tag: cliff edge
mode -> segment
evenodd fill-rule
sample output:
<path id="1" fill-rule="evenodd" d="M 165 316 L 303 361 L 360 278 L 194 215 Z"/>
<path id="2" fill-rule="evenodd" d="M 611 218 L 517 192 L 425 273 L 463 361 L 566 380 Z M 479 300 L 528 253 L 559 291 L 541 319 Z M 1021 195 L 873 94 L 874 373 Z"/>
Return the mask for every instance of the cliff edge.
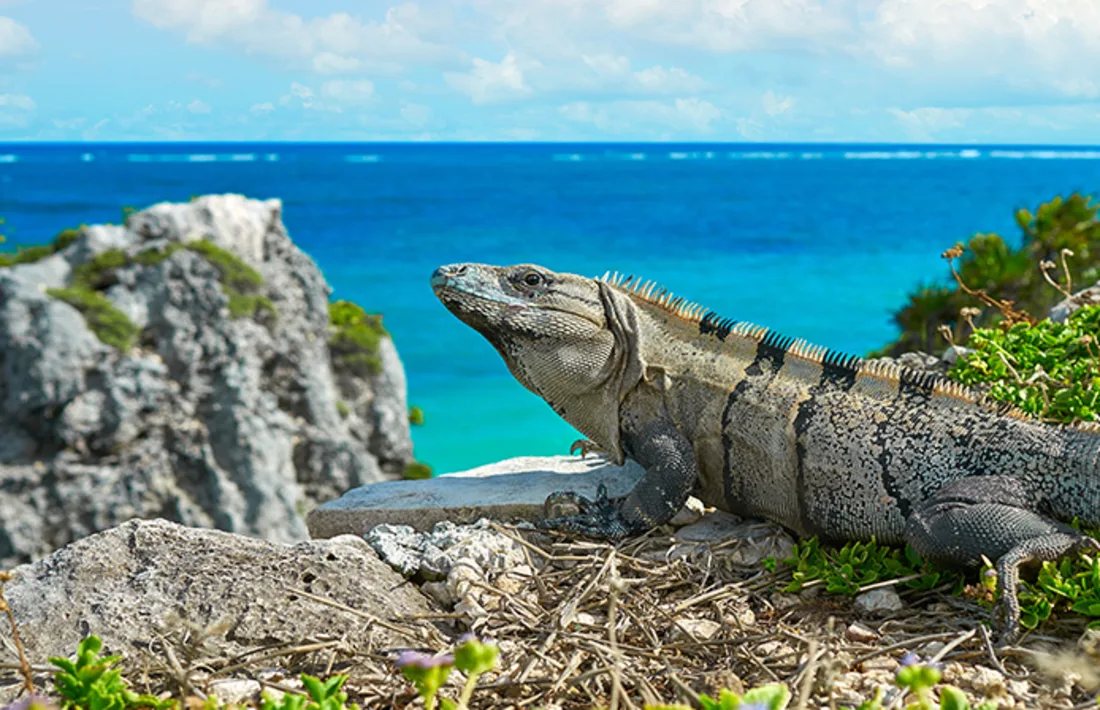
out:
<path id="1" fill-rule="evenodd" d="M 280 200 L 256 201 L 237 195 L 210 195 L 180 204 L 162 203 L 127 216 L 125 225 L 98 225 L 63 231 L 52 244 L 1 256 L 0 291 L 0 565 L 35 559 L 69 542 L 134 518 L 159 518 L 286 542 L 309 538 L 302 515 L 316 503 L 402 470 L 412 459 L 403 367 L 380 319 L 347 302 L 329 303 L 331 290 L 315 263 L 293 244 L 282 221 Z"/>

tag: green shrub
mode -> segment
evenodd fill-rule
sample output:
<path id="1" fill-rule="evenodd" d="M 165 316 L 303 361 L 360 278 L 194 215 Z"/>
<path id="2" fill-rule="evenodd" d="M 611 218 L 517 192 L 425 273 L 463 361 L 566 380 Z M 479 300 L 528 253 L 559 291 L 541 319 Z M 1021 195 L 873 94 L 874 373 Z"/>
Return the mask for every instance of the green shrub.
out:
<path id="1" fill-rule="evenodd" d="M 336 408 L 341 418 L 346 418 L 351 415 L 351 411 L 349 405 L 345 402 L 341 400 L 336 401 Z"/>
<path id="2" fill-rule="evenodd" d="M 138 253 L 131 257 L 131 262 L 144 266 L 153 266 L 164 262 L 185 245 L 178 242 L 173 242 L 162 249 L 147 249 Z"/>
<path id="3" fill-rule="evenodd" d="M 914 350 L 937 353 L 949 345 L 941 329 L 945 326 L 956 342 L 964 342 L 972 327 L 989 327 L 1001 321 L 1005 315 L 997 308 L 986 308 L 968 320 L 959 315 L 962 308 L 990 305 L 990 301 L 977 293 L 984 292 L 990 299 L 1010 304 L 1014 310 L 1041 317 L 1066 295 L 1049 285 L 1040 264 L 1055 263 L 1061 290 L 1070 291 L 1073 284 L 1093 284 L 1100 276 L 1100 206 L 1090 197 L 1074 193 L 1067 198 L 1058 197 L 1040 205 L 1034 213 L 1023 208 L 1016 212 L 1016 222 L 1021 231 L 1020 246 L 1014 247 L 998 234 L 977 234 L 963 247 L 953 286 L 924 285 L 911 294 L 907 304 L 893 315 L 900 332 L 898 339 L 870 356 L 897 355 Z"/>
<path id="4" fill-rule="evenodd" d="M 59 669 L 54 672 L 53 680 L 56 690 L 63 697 L 62 710 L 130 710 L 134 708 L 149 708 L 153 710 L 166 710 L 177 705 L 176 701 L 171 699 L 163 700 L 153 695 L 140 695 L 130 690 L 126 681 L 121 678 L 121 670 L 113 667 L 122 659 L 119 655 L 99 657 L 102 643 L 97 636 L 91 635 L 80 641 L 75 662 L 66 658 L 52 657 L 47 660 Z"/>
<path id="5" fill-rule="evenodd" d="M 323 682 L 317 677 L 302 673 L 300 677 L 307 692 L 307 696 L 286 693 L 277 701 L 265 692 L 260 706 L 261 710 L 359 710 L 359 706 L 354 703 L 347 705 L 347 695 L 341 688 L 347 679 L 348 675 L 336 675 Z"/>
<path id="6" fill-rule="evenodd" d="M 329 347 L 333 357 L 334 365 L 362 377 L 372 376 L 381 372 L 382 363 L 379 354 L 379 345 L 382 338 L 389 336 L 382 324 L 382 316 L 375 314 L 368 314 L 358 305 L 349 301 L 339 300 L 329 304 L 330 328 Z"/>
<path id="7" fill-rule="evenodd" d="M 66 248 L 74 242 L 82 233 L 85 226 L 82 224 L 80 228 L 68 228 L 61 230 L 55 238 L 53 245 L 54 252 L 60 251 Z"/>
<path id="8" fill-rule="evenodd" d="M 188 249 L 202 256 L 220 272 L 222 284 L 238 292 L 248 292 L 264 285 L 264 281 L 262 275 L 233 253 L 219 247 L 207 240 L 188 241 L 184 246 Z"/>
<path id="9" fill-rule="evenodd" d="M 874 541 L 849 543 L 840 548 L 824 546 L 814 537 L 797 543 L 790 557 L 782 561 L 793 568 L 791 581 L 783 590 L 789 592 L 800 592 L 809 582 L 824 581 L 827 592 L 851 595 L 857 594 L 864 586 L 887 580 L 912 577 L 903 584 L 908 587 L 918 589 L 930 589 L 946 582 L 954 582 L 958 591 L 962 589 L 962 576 L 952 572 L 944 572 L 922 561 L 910 547 L 900 548 L 879 544 Z M 774 571 L 778 562 L 772 557 L 765 561 L 765 566 Z"/>
<path id="10" fill-rule="evenodd" d="M 424 423 L 424 417 L 423 410 L 417 406 L 411 406 L 409 410 L 409 423 L 414 426 L 422 426 Z"/>
<path id="11" fill-rule="evenodd" d="M 1045 320 L 1036 324 L 1018 323 L 1006 328 L 979 328 L 971 335 L 967 345 L 974 351 L 955 362 L 948 376 L 965 385 L 991 384 L 988 394 L 992 399 L 1009 403 L 1046 421 L 1064 423 L 1096 420 L 1100 409 L 1100 306 L 1088 306 L 1073 312 L 1064 325 Z"/>
<path id="12" fill-rule="evenodd" d="M 432 468 L 427 464 L 417 461 L 413 461 L 407 464 L 403 472 L 403 478 L 406 480 L 415 480 L 430 479 L 432 476 Z"/>
<path id="13" fill-rule="evenodd" d="M 98 254 L 88 261 L 74 268 L 71 281 L 73 287 L 82 289 L 95 290 L 111 283 L 113 272 L 129 263 L 126 253 L 120 249 L 111 249 Z"/>
<path id="14" fill-rule="evenodd" d="M 232 319 L 251 317 L 260 312 L 266 312 L 275 318 L 278 314 L 276 307 L 268 297 L 254 294 L 243 294 L 227 288 L 223 284 L 223 289 L 229 297 L 228 310 Z"/>
<path id="15" fill-rule="evenodd" d="M 104 343 L 125 352 L 132 347 L 141 331 L 122 311 L 116 308 L 109 300 L 100 293 L 79 287 L 48 289 L 47 294 L 71 305 L 82 313 L 91 331 Z"/>

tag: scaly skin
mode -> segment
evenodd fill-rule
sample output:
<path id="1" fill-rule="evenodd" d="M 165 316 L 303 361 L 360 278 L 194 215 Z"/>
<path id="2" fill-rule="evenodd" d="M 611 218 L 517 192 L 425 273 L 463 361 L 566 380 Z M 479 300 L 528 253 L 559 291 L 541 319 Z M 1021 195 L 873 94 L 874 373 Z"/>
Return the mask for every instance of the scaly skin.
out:
<path id="1" fill-rule="evenodd" d="M 623 499 L 590 501 L 566 491 L 549 497 L 547 504 L 576 503 L 580 513 L 540 521 L 541 527 L 613 539 L 639 533 L 670 520 L 694 489 L 705 503 L 736 514 L 770 519 L 802 537 L 815 535 L 832 542 L 869 539 L 910 544 L 923 557 L 950 566 L 977 567 L 984 556 L 997 561 L 1004 609 L 1004 640 L 1018 634 L 1019 608 L 1015 593 L 1021 564 L 1055 559 L 1082 550 L 1100 550 L 1100 543 L 1063 523 L 1076 517 L 1089 527 L 1100 526 L 1100 429 L 1090 425 L 1060 427 L 1043 424 L 1012 408 L 988 401 L 949 380 L 878 361 L 865 361 L 780 336 L 762 327 L 726 320 L 633 278 L 592 279 L 528 264 L 506 267 L 461 263 L 438 268 L 431 279 L 435 293 L 451 312 L 483 335 L 497 349 L 515 377 L 588 438 L 581 451 L 598 450 L 619 465 L 630 457 L 647 471 L 641 482 Z"/>

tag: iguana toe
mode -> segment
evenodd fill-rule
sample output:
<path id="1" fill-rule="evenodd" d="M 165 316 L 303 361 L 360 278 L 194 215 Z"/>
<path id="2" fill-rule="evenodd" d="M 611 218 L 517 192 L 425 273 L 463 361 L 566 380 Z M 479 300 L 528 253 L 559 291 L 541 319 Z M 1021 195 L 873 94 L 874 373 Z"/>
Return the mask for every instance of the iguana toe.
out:
<path id="1" fill-rule="evenodd" d="M 597 455 L 603 453 L 597 443 L 587 439 L 579 439 L 572 443 L 569 451 L 570 455 L 575 455 L 579 449 L 582 460 L 590 453 Z"/>
<path id="2" fill-rule="evenodd" d="M 619 540 L 633 532 L 622 517 L 615 502 L 608 497 L 606 486 L 600 483 L 595 501 L 572 491 L 558 491 L 550 494 L 544 503 L 544 510 L 548 517 L 534 523 L 537 528 L 547 530 L 555 530 L 605 539 Z M 578 513 L 572 515 L 552 517 L 553 509 L 564 503 L 578 507 Z"/>

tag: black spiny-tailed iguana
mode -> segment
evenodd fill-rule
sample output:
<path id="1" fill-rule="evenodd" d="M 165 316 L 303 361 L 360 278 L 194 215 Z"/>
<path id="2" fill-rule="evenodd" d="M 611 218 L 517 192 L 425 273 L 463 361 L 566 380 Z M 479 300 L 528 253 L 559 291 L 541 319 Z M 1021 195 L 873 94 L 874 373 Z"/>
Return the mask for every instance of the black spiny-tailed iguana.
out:
<path id="1" fill-rule="evenodd" d="M 1087 526 L 1100 526 L 1100 427 L 1046 425 L 1015 409 L 988 400 L 947 379 L 879 361 L 859 359 L 778 335 L 766 328 L 725 319 L 647 283 L 615 275 L 592 279 L 529 265 L 504 267 L 459 263 L 438 268 L 431 278 L 436 295 L 451 312 L 486 337 L 502 356 L 513 375 L 590 440 L 583 442 L 620 464 L 629 457 L 647 470 L 641 482 L 623 499 L 590 501 L 568 492 L 552 495 L 547 506 L 569 500 L 581 508 L 578 514 L 541 521 L 539 526 L 612 539 L 641 532 L 670 520 L 693 491 L 707 504 L 733 513 L 773 520 L 802 537 L 816 535 L 827 541 L 876 540 L 888 543 L 908 542 L 923 558 L 954 566 L 976 566 L 984 555 L 997 562 L 1008 639 L 1018 632 L 1019 608 L 1015 592 L 1021 563 L 1056 559 L 1079 550 L 1100 549 L 1099 542 L 1061 522 L 1077 518 Z"/>

